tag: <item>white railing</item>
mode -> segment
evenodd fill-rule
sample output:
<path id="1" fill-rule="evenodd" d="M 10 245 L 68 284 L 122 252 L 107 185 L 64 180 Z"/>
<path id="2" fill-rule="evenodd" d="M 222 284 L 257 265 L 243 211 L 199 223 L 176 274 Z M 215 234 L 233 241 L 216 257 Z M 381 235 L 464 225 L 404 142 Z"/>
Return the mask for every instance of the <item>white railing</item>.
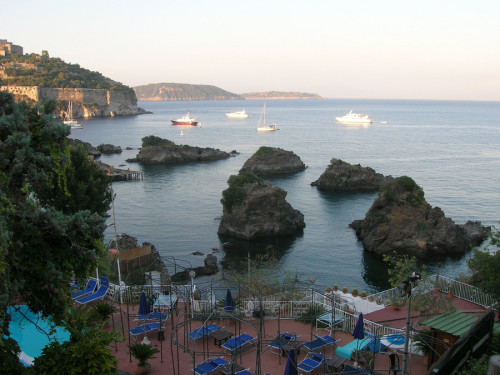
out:
<path id="1" fill-rule="evenodd" d="M 484 292 L 480 289 L 471 285 L 452 279 L 442 276 L 433 276 L 435 277 L 438 289 L 442 292 L 452 294 L 456 297 L 473 303 L 486 308 L 491 308 L 498 311 L 500 302 L 490 295 Z"/>

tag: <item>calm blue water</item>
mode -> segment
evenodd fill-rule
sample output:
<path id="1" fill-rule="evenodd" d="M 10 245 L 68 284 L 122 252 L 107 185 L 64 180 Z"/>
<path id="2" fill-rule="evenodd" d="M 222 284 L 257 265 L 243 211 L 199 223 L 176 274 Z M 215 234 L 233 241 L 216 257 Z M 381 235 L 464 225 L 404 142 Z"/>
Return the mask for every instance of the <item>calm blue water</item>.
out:
<path id="1" fill-rule="evenodd" d="M 145 172 L 145 180 L 114 183 L 117 232 L 136 236 L 140 242 L 152 242 L 162 255 L 176 257 L 197 266 L 203 265 L 203 257 L 192 255 L 193 250 L 209 254 L 215 248 L 218 259 L 236 262 L 246 257 L 249 249 L 254 252 L 263 251 L 267 244 L 240 245 L 237 250 L 224 251 L 217 230 L 222 211 L 221 196 L 230 175 L 236 174 L 247 159 L 261 146 L 274 146 L 295 152 L 308 167 L 304 172 L 272 178 L 274 184 L 286 190 L 289 203 L 304 214 L 306 225 L 303 235 L 293 239 L 273 243 L 280 259 L 278 271 L 287 271 L 306 279 L 315 276 L 317 285 L 339 285 L 371 291 L 387 287 L 384 264 L 377 258 L 365 253 L 348 224 L 357 219 L 362 219 L 376 197 L 376 193 L 323 193 L 310 186 L 323 172 L 333 157 L 372 168 L 385 175 L 409 175 L 424 189 L 427 201 L 432 205 L 441 207 L 446 216 L 461 224 L 469 220 L 478 220 L 487 225 L 498 224 L 500 208 L 500 103 L 492 102 L 383 100 L 306 100 L 274 101 L 267 102 L 267 121 L 278 124 L 279 132 L 257 133 L 256 128 L 264 101 L 139 102 L 139 106 L 154 113 L 132 117 L 83 121 L 85 128 L 72 131 L 72 136 L 97 146 L 106 143 L 134 148 L 117 155 L 101 157 L 102 162 Z M 174 166 L 147 167 L 124 161 L 136 155 L 141 144 L 141 137 L 155 135 L 176 143 L 238 151 L 241 155 L 222 161 Z M 367 127 L 337 124 L 334 118 L 351 110 L 371 115 L 374 123 Z M 466 271 L 465 258 L 441 262 L 441 274 L 454 276 Z M 181 127 L 171 126 L 169 121 L 183 116 L 188 110 L 204 125 L 200 128 Z M 227 119 L 223 113 L 244 109 L 250 114 L 247 120 Z M 106 234 L 108 239 L 114 234 L 111 226 Z M 198 284 L 210 278 L 196 279 Z"/>
<path id="2" fill-rule="evenodd" d="M 39 357 L 42 353 L 42 349 L 51 341 L 56 340 L 60 342 L 69 340 L 70 336 L 69 332 L 61 327 L 55 327 L 55 332 L 48 336 L 53 326 L 49 320 L 41 318 L 40 316 L 32 313 L 26 305 L 8 306 L 7 313 L 11 315 L 11 319 L 9 323 L 9 330 L 11 335 L 18 343 L 22 352 L 33 358 Z"/>

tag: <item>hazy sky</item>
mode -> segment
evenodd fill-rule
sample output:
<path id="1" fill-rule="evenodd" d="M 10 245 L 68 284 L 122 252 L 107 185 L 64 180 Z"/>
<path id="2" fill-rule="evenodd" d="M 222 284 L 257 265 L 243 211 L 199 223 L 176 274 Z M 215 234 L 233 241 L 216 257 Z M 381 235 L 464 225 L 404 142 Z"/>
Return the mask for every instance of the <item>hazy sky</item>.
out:
<path id="1" fill-rule="evenodd" d="M 410 99 L 500 100 L 500 0 L 421 0 L 417 1 L 397 0 L 265 0 L 179 0 L 173 1 L 81 0 L 0 0 L 0 38 L 23 46 L 25 53 L 48 51 L 50 55 L 95 71 L 130 86 L 166 82 L 214 85 L 234 93 L 277 90 L 316 93 L 326 98 L 385 98 Z"/>

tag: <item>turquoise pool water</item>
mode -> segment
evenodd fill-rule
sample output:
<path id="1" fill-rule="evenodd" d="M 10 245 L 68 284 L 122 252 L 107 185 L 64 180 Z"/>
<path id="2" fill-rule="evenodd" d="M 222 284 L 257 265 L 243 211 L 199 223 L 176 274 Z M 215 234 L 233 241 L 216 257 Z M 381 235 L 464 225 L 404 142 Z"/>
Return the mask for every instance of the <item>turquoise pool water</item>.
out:
<path id="1" fill-rule="evenodd" d="M 26 365 L 32 365 L 34 358 L 40 356 L 44 347 L 50 342 L 55 340 L 62 342 L 69 340 L 70 335 L 68 331 L 61 327 L 56 327 L 55 333 L 49 336 L 47 335 L 54 325 L 49 319 L 43 319 L 38 315 L 31 312 L 26 305 L 9 306 L 7 311 L 11 317 L 9 328 L 11 335 L 18 343 L 22 352 L 19 359 Z"/>

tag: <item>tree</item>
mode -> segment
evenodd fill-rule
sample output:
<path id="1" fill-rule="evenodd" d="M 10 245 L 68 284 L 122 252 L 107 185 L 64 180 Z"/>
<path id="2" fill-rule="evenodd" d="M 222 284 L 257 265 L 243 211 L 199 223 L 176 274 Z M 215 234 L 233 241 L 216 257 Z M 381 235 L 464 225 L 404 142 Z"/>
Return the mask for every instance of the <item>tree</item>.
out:
<path id="1" fill-rule="evenodd" d="M 469 279 L 469 283 L 492 295 L 497 301 L 500 300 L 500 279 L 498 276 L 498 271 L 500 268 L 500 251 L 497 250 L 500 246 L 500 232 L 494 227 L 488 232 L 489 243 L 484 250 L 474 249 L 473 251 L 473 255 L 468 261 L 468 266 L 472 273 Z M 496 247 L 496 249 L 492 249 L 492 247 Z"/>
<path id="2" fill-rule="evenodd" d="M 21 296 L 32 312 L 52 315 L 56 323 L 62 319 L 70 301 L 69 280 L 73 277 L 84 278 L 94 270 L 98 259 L 105 255 L 102 239 L 106 218 L 85 208 L 83 204 L 65 212 L 55 203 L 44 198 L 44 193 L 51 189 L 68 191 L 67 176 L 71 175 L 71 158 L 66 139 L 70 131 L 68 126 L 54 122 L 48 108 L 38 107 L 29 108 L 24 102 L 15 104 L 10 94 L 0 91 L 0 322 L 7 322 L 6 308 Z M 8 324 L 1 324 L 0 343 L 9 337 Z M 10 355 L 15 355 L 15 350 L 9 350 Z"/>

